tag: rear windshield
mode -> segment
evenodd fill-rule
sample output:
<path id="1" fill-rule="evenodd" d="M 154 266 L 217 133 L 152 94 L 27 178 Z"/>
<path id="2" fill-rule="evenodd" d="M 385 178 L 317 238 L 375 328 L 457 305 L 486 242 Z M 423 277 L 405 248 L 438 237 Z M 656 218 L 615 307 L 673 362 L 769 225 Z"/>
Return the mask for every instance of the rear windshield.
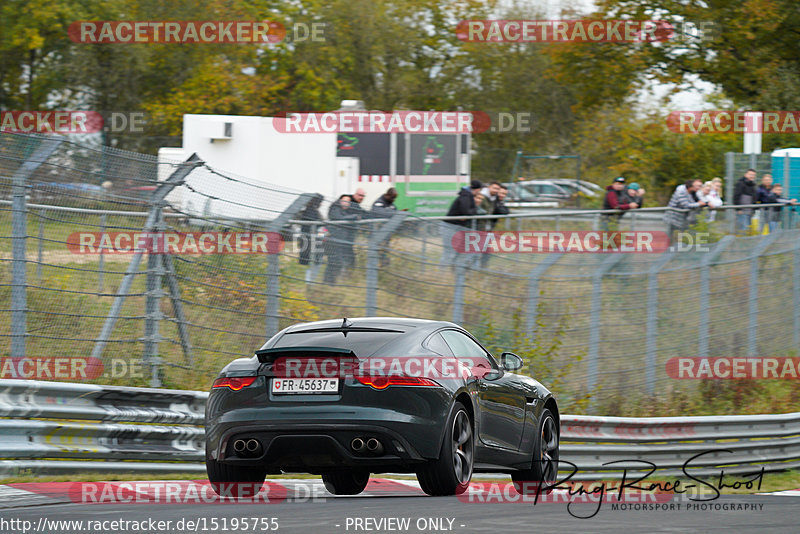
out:
<path id="1" fill-rule="evenodd" d="M 341 332 L 308 332 L 286 333 L 277 341 L 273 348 L 295 347 L 299 346 L 308 347 L 326 347 L 352 350 L 357 357 L 366 357 L 373 354 L 386 344 L 399 338 L 404 332 L 359 332 L 349 331 L 346 336 Z"/>

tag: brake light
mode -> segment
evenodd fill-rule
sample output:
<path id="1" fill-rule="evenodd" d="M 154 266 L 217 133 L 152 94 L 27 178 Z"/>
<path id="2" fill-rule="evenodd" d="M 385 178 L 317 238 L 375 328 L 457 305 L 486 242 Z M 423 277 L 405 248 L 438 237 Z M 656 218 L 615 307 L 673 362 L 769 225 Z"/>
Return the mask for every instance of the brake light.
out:
<path id="1" fill-rule="evenodd" d="M 216 379 L 211 388 L 218 388 L 227 387 L 234 391 L 238 391 L 245 387 L 252 385 L 257 378 L 257 376 L 250 376 L 246 377 L 225 377 Z"/>
<path id="2" fill-rule="evenodd" d="M 390 386 L 418 386 L 437 387 L 440 385 L 432 380 L 426 378 L 402 376 L 356 376 L 358 382 L 364 385 L 367 385 L 377 390 L 383 390 Z"/>

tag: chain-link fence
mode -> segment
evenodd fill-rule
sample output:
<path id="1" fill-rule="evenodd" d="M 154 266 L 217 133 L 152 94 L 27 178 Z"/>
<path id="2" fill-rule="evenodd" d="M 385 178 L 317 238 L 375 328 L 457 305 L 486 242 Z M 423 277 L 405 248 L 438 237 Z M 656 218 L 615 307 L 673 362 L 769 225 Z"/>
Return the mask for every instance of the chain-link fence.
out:
<path id="1" fill-rule="evenodd" d="M 518 350 L 544 383 L 563 377 L 560 394 L 564 402 L 590 394 L 607 399 L 693 387 L 668 378 L 665 362 L 677 356 L 784 356 L 800 344 L 800 243 L 795 216 L 786 208 L 783 231 L 748 237 L 727 236 L 728 218 L 703 226 L 713 238 L 708 248 L 650 254 L 462 254 L 452 251 L 451 233 L 464 227 L 398 212 L 388 219 L 351 216 L 358 208 L 342 211 L 317 194 L 282 190 L 214 169 L 195 157 L 185 162 L 159 162 L 151 156 L 79 145 L 60 138 L 0 134 L 0 353 L 15 358 L 90 357 L 104 364 L 104 375 L 86 378 L 104 382 L 204 389 L 223 365 L 235 357 L 247 357 L 277 330 L 299 321 L 360 316 L 408 316 L 459 322 L 494 349 Z M 495 229 L 596 230 L 602 213 L 561 211 L 545 215 L 537 212 L 501 219 Z M 623 216 L 621 226 L 664 230 L 658 209 Z M 166 235 L 181 236 L 171 251 L 136 246 L 136 235 Z M 275 249 L 278 233 L 285 245 Z M 254 247 L 260 235 L 266 247 Z"/>

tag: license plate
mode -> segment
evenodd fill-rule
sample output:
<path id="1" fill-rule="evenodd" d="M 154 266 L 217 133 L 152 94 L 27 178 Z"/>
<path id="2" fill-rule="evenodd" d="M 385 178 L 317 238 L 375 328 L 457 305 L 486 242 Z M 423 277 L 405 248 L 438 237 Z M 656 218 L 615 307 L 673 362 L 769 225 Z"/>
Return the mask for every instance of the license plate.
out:
<path id="1" fill-rule="evenodd" d="M 325 394 L 338 393 L 339 379 L 333 379 L 297 378 L 292 379 L 284 378 L 272 378 L 271 392 L 275 394 Z"/>

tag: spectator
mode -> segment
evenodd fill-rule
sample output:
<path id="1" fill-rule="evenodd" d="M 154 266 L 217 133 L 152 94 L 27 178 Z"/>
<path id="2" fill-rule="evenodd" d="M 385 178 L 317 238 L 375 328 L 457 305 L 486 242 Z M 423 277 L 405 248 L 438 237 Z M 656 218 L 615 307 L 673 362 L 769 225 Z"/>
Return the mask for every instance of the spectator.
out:
<path id="1" fill-rule="evenodd" d="M 611 185 L 607 186 L 607 193 L 604 199 L 603 206 L 603 210 L 626 210 L 638 208 L 637 202 L 621 202 L 621 196 L 625 187 L 625 178 L 620 176 L 614 179 Z M 613 219 L 617 221 L 622 214 L 604 214 L 603 219 L 603 230 L 609 230 L 609 222 Z"/>
<path id="2" fill-rule="evenodd" d="M 502 185 L 500 185 L 495 205 L 493 214 L 498 215 L 507 215 L 511 212 L 504 203 L 506 197 L 508 193 L 508 188 Z M 491 228 L 493 229 L 496 225 L 500 219 L 491 219 Z"/>
<path id="3" fill-rule="evenodd" d="M 716 195 L 720 200 L 721 201 L 723 200 L 722 179 L 718 177 L 714 177 L 711 181 L 713 185 L 713 188 L 716 193 Z"/>
<path id="4" fill-rule="evenodd" d="M 750 205 L 755 203 L 756 188 L 754 180 L 757 172 L 753 169 L 748 169 L 742 178 L 736 184 L 734 189 L 733 204 L 739 206 Z M 737 229 L 741 232 L 747 232 L 751 224 L 752 212 L 752 208 L 737 209 Z"/>
<path id="5" fill-rule="evenodd" d="M 472 180 L 470 185 L 462 188 L 448 210 L 447 216 L 471 216 L 477 214 L 476 200 L 483 186 L 481 182 L 477 180 Z M 440 265 L 450 265 L 455 257 L 455 250 L 452 244 L 452 238 L 458 230 L 454 225 L 458 225 L 468 228 L 472 228 L 472 220 L 468 219 L 458 219 L 444 221 L 441 226 L 441 234 L 443 242 L 443 250 Z"/>
<path id="6" fill-rule="evenodd" d="M 782 184 L 776 182 L 770 189 L 763 198 L 763 203 L 768 204 L 787 204 L 794 205 L 797 203 L 797 199 L 788 199 L 782 198 L 783 191 Z M 784 206 L 773 206 L 775 207 L 765 209 L 766 222 L 768 223 L 770 234 L 778 228 L 783 207 Z"/>
<path id="7" fill-rule="evenodd" d="M 489 186 L 482 188 L 481 195 L 484 197 L 482 201 L 481 206 L 487 214 L 493 214 L 495 205 L 497 200 L 497 196 L 501 188 L 501 184 L 496 181 L 492 181 Z M 487 221 L 485 228 L 488 230 L 489 223 Z"/>
<path id="8" fill-rule="evenodd" d="M 643 207 L 645 190 L 637 183 L 633 182 L 625 187 L 625 189 L 619 194 L 619 202 L 622 204 L 629 204 L 633 203 L 637 205 L 637 209 Z M 620 220 L 624 214 L 624 211 L 617 216 L 617 220 Z"/>
<path id="9" fill-rule="evenodd" d="M 506 215 L 510 213 L 509 209 L 505 206 L 504 201 L 508 192 L 508 188 L 496 182 L 491 183 L 497 186 L 497 192 L 496 197 L 493 203 L 484 198 L 480 205 L 479 212 L 484 211 L 488 214 L 499 215 Z M 486 219 L 484 227 L 486 231 L 493 231 L 500 219 Z M 481 253 L 481 268 L 487 268 L 489 263 L 490 253 Z M 485 188 L 483 191 L 492 192 Z M 488 211 L 490 207 L 492 211 Z"/>
<path id="10" fill-rule="evenodd" d="M 716 213 L 714 210 L 722 205 L 723 203 L 714 187 L 714 182 L 712 181 L 705 182 L 697 193 L 697 200 L 706 202 L 709 209 L 708 221 L 711 222 L 715 220 Z"/>
<path id="11" fill-rule="evenodd" d="M 327 284 L 334 284 L 341 271 L 353 267 L 355 260 L 353 249 L 353 245 L 356 234 L 356 228 L 352 225 L 347 225 L 341 224 L 330 224 L 325 248 L 328 259 L 323 280 Z M 337 201 L 331 205 L 328 215 L 328 220 L 334 223 L 340 221 L 352 221 L 359 220 L 362 216 L 352 207 L 350 195 L 341 195 Z"/>
<path id="12" fill-rule="evenodd" d="M 481 191 L 481 195 L 483 198 L 479 206 L 484 213 L 480 214 L 494 214 L 494 212 L 498 196 L 497 196 L 502 186 L 497 181 L 493 181 L 488 187 L 484 187 Z M 489 231 L 493 225 L 490 219 L 478 221 L 477 227 Z"/>
<path id="13" fill-rule="evenodd" d="M 390 188 L 372 204 L 371 211 L 372 216 L 376 218 L 386 219 L 390 218 L 396 214 L 397 209 L 394 203 L 398 195 L 394 187 Z M 380 246 L 379 259 L 380 267 L 384 267 L 388 265 L 389 261 L 387 250 L 389 248 L 391 236 L 388 236 Z"/>
<path id="14" fill-rule="evenodd" d="M 756 195 L 755 199 L 756 203 L 769 203 L 764 200 L 769 194 L 772 187 L 773 179 L 771 174 L 767 173 L 762 176 L 761 182 L 756 191 Z"/>
<path id="15" fill-rule="evenodd" d="M 299 265 L 307 265 L 313 261 L 314 264 L 320 263 L 321 259 L 317 253 L 316 238 L 318 225 L 314 224 L 302 224 L 300 232 L 300 244 L 301 248 L 299 256 Z M 299 214 L 298 219 L 302 221 L 321 221 L 322 219 L 319 209 L 322 200 L 322 196 L 314 196 L 307 204 L 304 210 Z"/>
<path id="16" fill-rule="evenodd" d="M 476 197 L 481 194 L 482 185 L 480 181 L 473 179 L 469 187 L 465 186 L 459 192 L 458 196 L 451 205 L 447 214 L 449 216 L 472 216 L 477 214 Z M 448 221 L 452 224 L 457 224 L 469 228 L 473 228 L 473 220 L 468 219 Z"/>
<path id="17" fill-rule="evenodd" d="M 692 179 L 677 187 L 668 204 L 668 208 L 675 208 L 683 210 L 692 210 L 707 205 L 702 201 L 695 202 L 692 194 L 698 191 L 702 183 L 700 179 Z M 664 216 L 664 220 L 667 225 L 667 231 L 671 243 L 675 243 L 675 232 L 687 229 L 689 225 L 689 217 L 692 211 L 678 211 L 674 209 L 666 212 Z"/>

